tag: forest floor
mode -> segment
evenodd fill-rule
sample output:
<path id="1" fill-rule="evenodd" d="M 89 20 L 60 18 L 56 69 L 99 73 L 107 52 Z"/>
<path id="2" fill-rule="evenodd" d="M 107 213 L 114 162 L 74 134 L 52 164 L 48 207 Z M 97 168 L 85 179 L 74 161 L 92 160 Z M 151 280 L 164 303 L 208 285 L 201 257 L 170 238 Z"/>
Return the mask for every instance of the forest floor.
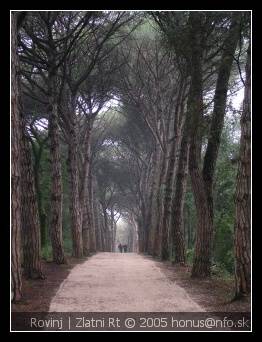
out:
<path id="1" fill-rule="evenodd" d="M 29 312 L 53 312 L 72 311 L 85 312 L 139 312 L 218 311 L 230 312 L 235 311 L 250 311 L 250 303 L 249 299 L 233 302 L 229 302 L 233 294 L 233 281 L 216 278 L 205 280 L 190 279 L 190 267 L 174 266 L 170 263 L 158 261 L 150 257 L 132 253 L 98 253 L 90 257 L 81 259 L 68 258 L 68 265 L 57 265 L 53 263 L 44 262 L 43 267 L 46 276 L 46 280 L 24 280 L 23 290 L 24 296 L 20 304 L 12 304 L 12 311 Z"/>

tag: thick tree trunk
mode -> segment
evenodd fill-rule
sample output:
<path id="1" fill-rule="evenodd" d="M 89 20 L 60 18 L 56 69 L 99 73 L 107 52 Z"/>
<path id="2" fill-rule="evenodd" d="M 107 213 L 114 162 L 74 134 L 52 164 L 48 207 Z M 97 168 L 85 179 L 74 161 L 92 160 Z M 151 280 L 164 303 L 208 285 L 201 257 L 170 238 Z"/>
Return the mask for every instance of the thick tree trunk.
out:
<path id="1" fill-rule="evenodd" d="M 62 226 L 62 174 L 61 170 L 60 147 L 59 136 L 58 115 L 58 111 L 57 104 L 54 93 L 55 93 L 55 84 L 53 75 L 49 75 L 49 131 L 50 147 L 51 169 L 51 200 L 50 206 L 51 210 L 50 215 L 50 237 L 52 246 L 53 260 L 55 263 L 60 264 L 66 263 L 66 260 L 63 247 Z"/>
<path id="2" fill-rule="evenodd" d="M 202 73 L 202 53 L 201 44 L 202 38 L 201 34 L 202 16 L 195 12 L 191 12 L 189 20 L 191 27 L 191 82 L 188 103 L 188 114 L 190 117 L 190 138 L 189 163 L 189 168 L 193 193 L 196 207 L 197 218 L 196 239 L 192 271 L 192 277 L 205 277 L 210 276 L 211 268 L 211 255 L 212 233 L 213 224 L 212 220 L 212 216 L 210 212 L 210 207 L 207 199 L 204 182 L 200 166 L 200 155 L 201 145 L 199 135 L 200 126 L 203 113 L 203 108 Z"/>
<path id="3" fill-rule="evenodd" d="M 207 198 L 205 189 L 205 185 L 203 180 L 201 171 L 199 168 L 199 163 L 196 161 L 195 156 L 196 152 L 194 151 L 196 143 L 191 139 L 190 156 L 189 166 L 190 172 L 192 189 L 194 196 L 196 208 L 197 216 L 196 238 L 194 255 L 193 262 L 192 273 L 192 277 L 209 277 L 211 274 L 211 255 L 212 249 L 213 227 L 213 218 Z"/>
<path id="4" fill-rule="evenodd" d="M 11 207 L 11 277 L 12 299 L 14 301 L 20 301 L 22 294 L 21 260 L 20 250 L 21 252 L 21 167 L 20 163 L 21 153 L 21 132 L 19 108 L 19 89 L 18 72 L 19 66 L 17 54 L 17 13 L 11 12 L 11 68 L 12 66 L 11 75 L 11 139 Z"/>
<path id="5" fill-rule="evenodd" d="M 36 192 L 35 191 L 35 183 L 33 169 L 33 164 L 29 140 L 26 135 L 26 127 L 24 118 L 22 118 L 22 130 L 23 134 L 22 139 L 21 173 L 22 177 L 22 231 L 23 253 L 23 263 L 24 273 L 27 278 L 35 279 L 44 278 L 42 271 L 41 256 L 41 251 L 40 228 L 38 209 Z"/>
<path id="6" fill-rule="evenodd" d="M 213 184 L 215 168 L 223 126 L 226 104 L 229 80 L 235 51 L 239 37 L 239 25 L 240 13 L 233 14 L 231 26 L 224 44 L 224 48 L 218 72 L 214 101 L 214 108 L 209 135 L 207 148 L 205 156 L 202 174 L 200 172 L 200 162 L 196 155 L 200 149 L 199 143 L 196 138 L 197 136 L 197 129 L 194 130 L 190 152 L 191 154 L 191 170 L 192 186 L 198 214 L 198 219 L 196 235 L 196 245 L 192 271 L 192 277 L 208 277 L 211 273 L 211 261 L 213 242 Z M 192 124 L 198 127 L 201 122 L 202 113 L 200 95 L 202 91 L 200 86 L 201 82 L 201 48 L 196 40 L 192 50 L 193 54 L 192 59 L 194 61 L 193 65 L 192 80 L 193 101 L 192 112 L 195 106 L 195 115 L 199 117 L 192 120 Z M 194 34 L 195 40 L 200 39 Z M 199 24 L 196 19 L 193 24 L 195 23 Z M 195 30 L 200 29 L 196 25 Z"/>
<path id="7" fill-rule="evenodd" d="M 161 250 L 160 255 L 162 260 L 167 260 L 170 255 L 170 250 L 169 235 L 171 216 L 171 208 L 174 190 L 174 180 L 176 173 L 176 168 L 177 154 L 179 147 L 181 143 L 181 128 L 179 124 L 181 122 L 181 118 L 183 114 L 183 107 L 182 100 L 184 92 L 183 82 L 180 87 L 179 93 L 177 97 L 177 103 L 175 112 L 174 123 L 173 135 L 166 168 L 165 181 L 165 188 L 164 193 L 163 206 L 162 217 L 160 221 L 161 233 Z"/>
<path id="8" fill-rule="evenodd" d="M 241 120 L 241 131 L 240 152 L 238 169 L 236 187 L 236 193 L 235 197 L 236 203 L 234 240 L 235 260 L 235 299 L 249 294 L 251 290 L 251 76 L 250 53 L 250 47 L 249 45 L 247 59 L 246 70 L 245 93 L 244 97 L 243 110 Z"/>
<path id="9" fill-rule="evenodd" d="M 171 231 L 170 233 L 171 239 L 171 243 L 174 249 L 175 253 L 175 262 L 183 264 L 186 262 L 186 250 L 185 246 L 184 225 L 183 219 L 184 217 L 184 206 L 186 190 L 187 178 L 188 161 L 189 149 L 188 133 L 186 130 L 183 135 L 178 163 L 178 168 L 176 174 L 176 180 L 174 197 L 172 203 Z"/>

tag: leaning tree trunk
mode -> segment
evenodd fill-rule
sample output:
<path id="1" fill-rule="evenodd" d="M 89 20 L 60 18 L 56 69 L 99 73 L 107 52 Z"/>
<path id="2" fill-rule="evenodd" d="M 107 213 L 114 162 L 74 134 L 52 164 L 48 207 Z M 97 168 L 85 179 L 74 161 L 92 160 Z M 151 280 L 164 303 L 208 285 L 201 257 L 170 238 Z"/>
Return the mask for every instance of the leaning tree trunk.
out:
<path id="1" fill-rule="evenodd" d="M 22 294 L 21 260 L 20 250 L 21 248 L 21 173 L 21 167 L 20 163 L 21 153 L 21 130 L 20 125 L 19 102 L 19 87 L 18 74 L 19 64 L 17 54 L 17 13 L 11 12 L 11 65 L 12 69 L 11 76 L 11 148 L 11 225 L 11 276 L 12 298 L 13 301 L 20 301 Z"/>
<path id="2" fill-rule="evenodd" d="M 44 277 L 42 272 L 41 255 L 41 247 L 40 226 L 37 199 L 35 188 L 35 184 L 33 168 L 33 164 L 29 140 L 28 141 L 26 130 L 25 119 L 22 117 L 22 130 L 23 134 L 22 139 L 21 171 L 22 179 L 22 231 L 23 253 L 23 265 L 26 278 L 35 279 L 43 279 Z"/>
<path id="3" fill-rule="evenodd" d="M 241 131 L 240 152 L 238 170 L 237 174 L 236 193 L 235 198 L 236 202 L 236 206 L 234 234 L 235 266 L 235 299 L 240 298 L 250 293 L 251 289 L 251 209 L 251 77 L 250 54 L 250 47 L 249 45 L 246 68 L 246 74 L 245 91 L 242 116 L 241 119 Z"/>
<path id="4" fill-rule="evenodd" d="M 192 177 L 195 201 L 204 201 L 201 209 L 201 202 L 196 204 L 198 211 L 198 217 L 199 221 L 197 225 L 195 254 L 193 263 L 192 272 L 192 277 L 206 277 L 210 276 L 211 270 L 211 261 L 213 245 L 213 220 L 214 216 L 213 209 L 213 186 L 215 169 L 220 143 L 224 120 L 229 82 L 230 73 L 232 68 L 233 60 L 239 37 L 239 25 L 240 13 L 233 13 L 232 22 L 223 46 L 223 52 L 220 63 L 216 85 L 214 100 L 214 107 L 206 152 L 204 160 L 202 175 L 199 174 L 199 163 L 196 165 L 197 160 L 195 155 L 192 155 L 191 165 L 194 169 L 192 169 Z M 196 62 L 193 72 L 201 74 L 200 63 Z M 198 57 L 198 44 L 196 43 L 193 48 L 193 53 Z M 198 120 L 195 124 L 199 126 L 201 113 Z M 196 150 L 195 146 L 192 146 L 192 152 Z M 195 73 L 195 79 L 199 78 Z M 197 89 L 197 85 L 191 90 Z M 195 178 L 201 176 L 201 180 Z M 196 56 L 195 61 L 198 61 Z M 196 141 L 193 137 L 194 143 Z M 198 82 L 201 82 L 200 78 Z"/>
<path id="5" fill-rule="evenodd" d="M 179 146 L 181 142 L 181 128 L 179 124 L 181 122 L 180 117 L 183 113 L 182 106 L 181 102 L 184 94 L 184 90 L 183 82 L 181 82 L 180 88 L 179 92 L 177 96 L 177 103 L 175 111 L 173 135 L 167 164 L 165 178 L 165 187 L 163 203 L 163 209 L 160 221 L 161 233 L 161 248 L 160 255 L 162 260 L 168 260 L 170 252 L 169 237 L 169 232 L 171 217 L 171 209 L 174 187 L 174 178 L 176 171 L 176 157 Z"/>
<path id="6" fill-rule="evenodd" d="M 55 84 L 53 76 L 49 74 L 49 132 L 50 148 L 51 170 L 51 197 L 50 206 L 51 210 L 50 215 L 50 236 L 52 248 L 53 257 L 53 261 L 58 264 L 62 264 L 66 262 L 63 245 L 62 228 L 62 173 L 61 169 L 60 148 L 59 136 L 58 115 L 58 109 L 56 99 L 54 94 L 55 90 Z"/>

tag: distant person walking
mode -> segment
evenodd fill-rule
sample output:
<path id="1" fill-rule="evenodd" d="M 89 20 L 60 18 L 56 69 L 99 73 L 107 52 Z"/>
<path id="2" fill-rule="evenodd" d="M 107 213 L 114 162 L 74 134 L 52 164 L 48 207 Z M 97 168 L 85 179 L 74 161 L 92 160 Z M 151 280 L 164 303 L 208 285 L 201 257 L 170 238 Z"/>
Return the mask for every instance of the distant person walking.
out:
<path id="1" fill-rule="evenodd" d="M 120 252 L 121 253 L 122 253 L 123 247 L 121 243 L 118 245 L 118 248 Z"/>
<path id="2" fill-rule="evenodd" d="M 125 254 L 127 251 L 127 245 L 126 244 L 122 246 Z"/>

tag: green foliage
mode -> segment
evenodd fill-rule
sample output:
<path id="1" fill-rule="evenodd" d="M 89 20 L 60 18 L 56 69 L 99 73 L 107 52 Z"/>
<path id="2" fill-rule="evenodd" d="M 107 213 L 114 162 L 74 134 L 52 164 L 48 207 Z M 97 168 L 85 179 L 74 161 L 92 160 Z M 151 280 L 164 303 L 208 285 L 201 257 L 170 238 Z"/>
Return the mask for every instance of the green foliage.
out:
<path id="1" fill-rule="evenodd" d="M 45 260 L 49 262 L 52 261 L 52 248 L 50 242 L 48 241 L 45 246 L 43 246 L 41 251 L 42 257 Z"/>
<path id="2" fill-rule="evenodd" d="M 214 196 L 215 214 L 214 218 L 215 234 L 214 257 L 214 262 L 219 264 L 219 267 L 232 274 L 234 270 L 233 243 L 234 213 L 235 213 L 234 198 L 236 173 L 237 169 L 237 165 L 231 162 L 231 156 L 237 154 L 238 145 L 230 137 L 230 131 L 229 126 L 227 123 L 223 132 L 216 172 L 216 183 Z"/>
<path id="3" fill-rule="evenodd" d="M 194 250 L 192 247 L 191 249 L 187 249 L 186 253 L 186 257 L 187 263 L 191 265 L 193 264 L 193 260 Z"/>

